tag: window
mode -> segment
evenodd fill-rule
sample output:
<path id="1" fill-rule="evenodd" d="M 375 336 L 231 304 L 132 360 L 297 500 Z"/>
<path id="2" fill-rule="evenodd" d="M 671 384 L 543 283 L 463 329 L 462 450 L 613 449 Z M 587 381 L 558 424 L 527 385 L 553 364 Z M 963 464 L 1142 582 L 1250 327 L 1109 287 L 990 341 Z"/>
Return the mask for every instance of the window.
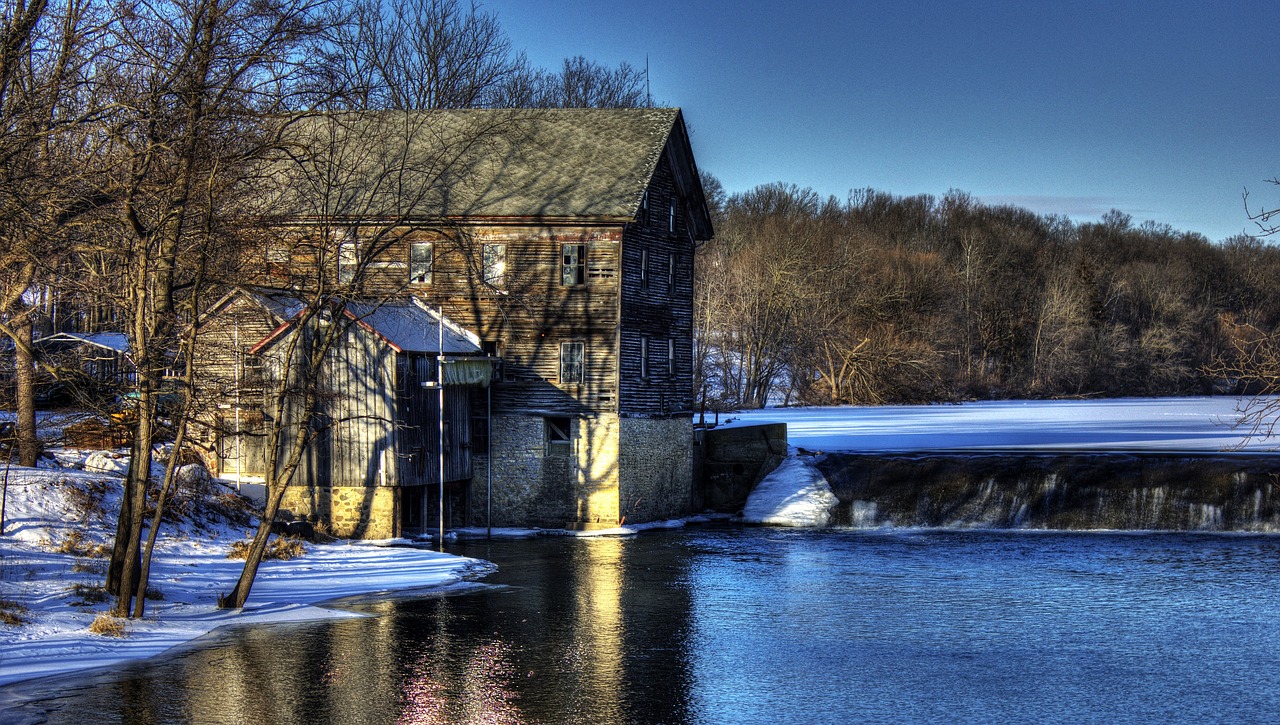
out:
<path id="1" fill-rule="evenodd" d="M 347 241 L 340 244 L 338 250 L 338 282 L 344 284 L 352 282 L 355 278 L 355 275 L 359 260 L 358 248 L 355 241 Z"/>
<path id="2" fill-rule="evenodd" d="M 649 358 L 649 337 L 643 335 L 640 339 L 640 377 L 646 380 L 649 376 L 648 356 Z"/>
<path id="3" fill-rule="evenodd" d="M 410 244 L 409 275 L 409 283 L 414 284 L 428 284 L 432 282 L 433 262 L 433 244 L 429 242 L 415 242 Z"/>
<path id="4" fill-rule="evenodd" d="M 642 225 L 647 225 L 649 217 L 649 199 L 647 190 L 643 193 L 637 221 Z"/>
<path id="5" fill-rule="evenodd" d="M 500 341 L 492 340 L 481 341 L 481 348 L 483 353 L 488 357 L 498 359 L 495 364 L 494 377 L 497 380 L 506 380 L 506 371 L 502 361 L 502 345 Z"/>
<path id="6" fill-rule="evenodd" d="M 268 242 L 265 252 L 265 259 L 268 265 L 287 265 L 290 261 L 290 250 L 288 246 L 280 241 Z"/>
<path id="7" fill-rule="evenodd" d="M 669 377 L 674 377 L 676 370 L 676 341 L 673 337 L 668 339 L 667 360 L 667 373 Z"/>
<path id="8" fill-rule="evenodd" d="M 483 249 L 483 283 L 496 287 L 504 287 L 507 268 L 506 259 L 506 244 L 484 244 Z"/>
<path id="9" fill-rule="evenodd" d="M 489 455 L 490 418 L 483 416 L 474 416 L 471 420 L 471 435 L 470 448 L 472 455 L 485 456 Z"/>
<path id="10" fill-rule="evenodd" d="M 566 286 L 581 285 L 586 282 L 586 244 L 562 244 L 561 273 L 561 283 Z"/>
<path id="11" fill-rule="evenodd" d="M 571 425 L 570 419 L 566 417 L 546 417 L 544 421 L 546 448 L 546 456 L 568 457 L 572 454 Z"/>
<path id="12" fill-rule="evenodd" d="M 673 198 L 669 204 L 669 227 L 668 231 L 674 233 L 676 230 L 677 204 L 677 200 Z"/>
<path id="13" fill-rule="evenodd" d="M 669 291 L 674 291 L 676 274 L 676 269 L 677 263 L 676 256 L 674 253 L 668 255 L 668 268 L 667 283 Z"/>
<path id="14" fill-rule="evenodd" d="M 560 346 L 560 384 L 579 384 L 583 382 L 584 374 L 584 359 L 585 345 L 581 342 L 563 342 Z"/>
<path id="15" fill-rule="evenodd" d="M 649 255 L 647 249 L 641 249 L 640 276 L 640 286 L 642 290 L 649 290 Z"/>
<path id="16" fill-rule="evenodd" d="M 260 389 L 264 382 L 264 360 L 260 355 L 242 352 L 241 363 L 241 371 L 240 388 L 245 389 Z"/>

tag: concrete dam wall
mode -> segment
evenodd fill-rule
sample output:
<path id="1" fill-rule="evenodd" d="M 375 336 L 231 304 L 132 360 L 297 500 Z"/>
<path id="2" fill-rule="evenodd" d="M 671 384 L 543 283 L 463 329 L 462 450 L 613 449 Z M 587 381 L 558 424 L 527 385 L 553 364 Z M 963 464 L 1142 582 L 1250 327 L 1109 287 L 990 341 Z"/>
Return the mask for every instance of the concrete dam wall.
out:
<path id="1" fill-rule="evenodd" d="M 1280 532 L 1280 455 L 1208 455 L 1100 453 L 1058 454 L 866 454 L 830 453 L 817 464 L 840 501 L 835 526 L 874 527 L 882 526 L 1083 530 L 1143 530 Z"/>

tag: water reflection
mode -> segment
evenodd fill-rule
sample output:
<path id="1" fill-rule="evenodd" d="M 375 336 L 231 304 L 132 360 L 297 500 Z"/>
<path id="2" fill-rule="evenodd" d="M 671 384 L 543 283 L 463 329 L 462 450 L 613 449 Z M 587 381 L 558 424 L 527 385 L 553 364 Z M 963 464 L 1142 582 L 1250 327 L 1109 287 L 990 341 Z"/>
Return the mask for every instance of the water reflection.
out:
<path id="1" fill-rule="evenodd" d="M 51 722 L 154 723 L 599 723 L 931 721 L 1078 721 L 1137 722 L 1272 719 L 1280 700 L 1280 537 L 1145 536 L 978 532 L 800 532 L 709 528 L 629 539 L 555 540 L 466 545 L 458 553 L 497 561 L 501 573 L 459 595 L 361 604 L 374 618 L 242 630 L 158 662 L 130 667 L 113 679 L 46 681 L 38 703 L 0 716 Z"/>

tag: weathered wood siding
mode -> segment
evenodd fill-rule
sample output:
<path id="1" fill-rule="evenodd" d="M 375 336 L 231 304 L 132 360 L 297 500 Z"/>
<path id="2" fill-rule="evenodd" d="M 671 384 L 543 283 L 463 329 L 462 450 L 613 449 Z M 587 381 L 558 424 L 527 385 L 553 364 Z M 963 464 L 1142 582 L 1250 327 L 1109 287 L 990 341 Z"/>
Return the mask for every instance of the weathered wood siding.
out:
<path id="1" fill-rule="evenodd" d="M 244 381 L 238 368 L 249 349 L 275 329 L 278 323 L 268 312 L 250 299 L 239 297 L 229 301 L 226 307 L 208 318 L 202 326 L 197 337 L 195 359 L 200 367 L 196 379 L 197 401 L 201 404 L 197 414 L 204 425 L 195 431 L 197 436 L 216 451 L 219 472 L 237 472 L 261 475 L 264 470 L 261 440 L 254 434 L 261 430 L 263 395 L 262 381 Z M 237 423 L 242 433 L 237 436 Z"/>
<path id="2" fill-rule="evenodd" d="M 621 310 L 619 365 L 619 412 L 624 415 L 657 416 L 688 414 L 693 408 L 693 266 L 694 244 L 687 219 L 688 203 L 679 196 L 671 171 L 669 156 L 665 153 L 648 190 L 648 212 L 627 228 L 622 245 Z M 642 338 L 648 338 L 647 374 L 642 374 L 641 356 Z M 669 205 L 676 200 L 675 232 L 670 230 Z M 674 341 L 674 366 L 668 364 L 669 341 Z"/>
<path id="3" fill-rule="evenodd" d="M 549 415 L 584 415 L 599 411 L 616 412 L 616 346 L 618 307 L 619 253 L 623 226 L 548 226 L 531 224 L 512 226 L 479 226 L 468 230 L 466 243 L 437 254 L 432 284 L 408 286 L 410 291 L 430 304 L 443 304 L 447 316 L 495 346 L 503 361 L 502 378 L 493 390 L 494 413 L 527 412 Z M 506 248 L 506 272 L 500 287 L 482 284 L 480 267 L 485 244 L 503 244 Z M 562 251 L 565 244 L 582 245 L 585 255 L 583 284 L 566 285 L 562 281 Z M 583 377 L 581 383 L 561 380 L 561 343 L 583 343 Z"/>
<path id="4" fill-rule="evenodd" d="M 398 361 L 398 395 L 397 440 L 399 483 L 405 486 L 436 484 L 439 479 L 439 391 L 434 388 L 422 388 L 421 383 L 436 380 L 436 362 L 433 355 L 401 355 Z M 471 387 L 445 386 L 445 482 L 469 479 L 472 474 L 471 455 L 470 408 Z"/>

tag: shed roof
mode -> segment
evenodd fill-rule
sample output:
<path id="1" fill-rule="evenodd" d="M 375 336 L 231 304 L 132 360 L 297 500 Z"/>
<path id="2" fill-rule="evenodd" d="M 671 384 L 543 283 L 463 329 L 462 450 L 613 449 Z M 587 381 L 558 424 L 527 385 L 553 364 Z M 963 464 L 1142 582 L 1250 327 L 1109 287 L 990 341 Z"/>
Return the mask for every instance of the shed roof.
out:
<path id="1" fill-rule="evenodd" d="M 118 332 L 76 333 L 60 332 L 40 338 L 33 343 L 38 347 L 60 344 L 78 345 L 85 344 L 115 352 L 127 352 L 129 346 L 127 334 Z"/>
<path id="2" fill-rule="evenodd" d="M 709 217 L 679 108 L 642 109 L 485 109 L 340 113 L 294 119 L 290 137 L 305 150 L 275 164 L 267 178 L 280 195 L 281 208 L 297 216 L 500 218 L 593 218 L 626 221 L 636 217 L 644 192 L 670 143 L 684 195 L 690 200 L 697 239 L 711 236 Z M 324 193 L 307 182 L 314 177 L 326 179 Z"/>
<path id="3" fill-rule="evenodd" d="M 361 303 L 348 303 L 345 313 L 367 330 L 377 335 L 399 352 L 436 354 L 442 352 L 447 355 L 478 355 L 482 353 L 478 338 L 439 313 L 414 300 L 407 302 L 392 302 L 376 305 Z M 441 321 L 443 321 L 443 336 L 441 336 Z"/>

